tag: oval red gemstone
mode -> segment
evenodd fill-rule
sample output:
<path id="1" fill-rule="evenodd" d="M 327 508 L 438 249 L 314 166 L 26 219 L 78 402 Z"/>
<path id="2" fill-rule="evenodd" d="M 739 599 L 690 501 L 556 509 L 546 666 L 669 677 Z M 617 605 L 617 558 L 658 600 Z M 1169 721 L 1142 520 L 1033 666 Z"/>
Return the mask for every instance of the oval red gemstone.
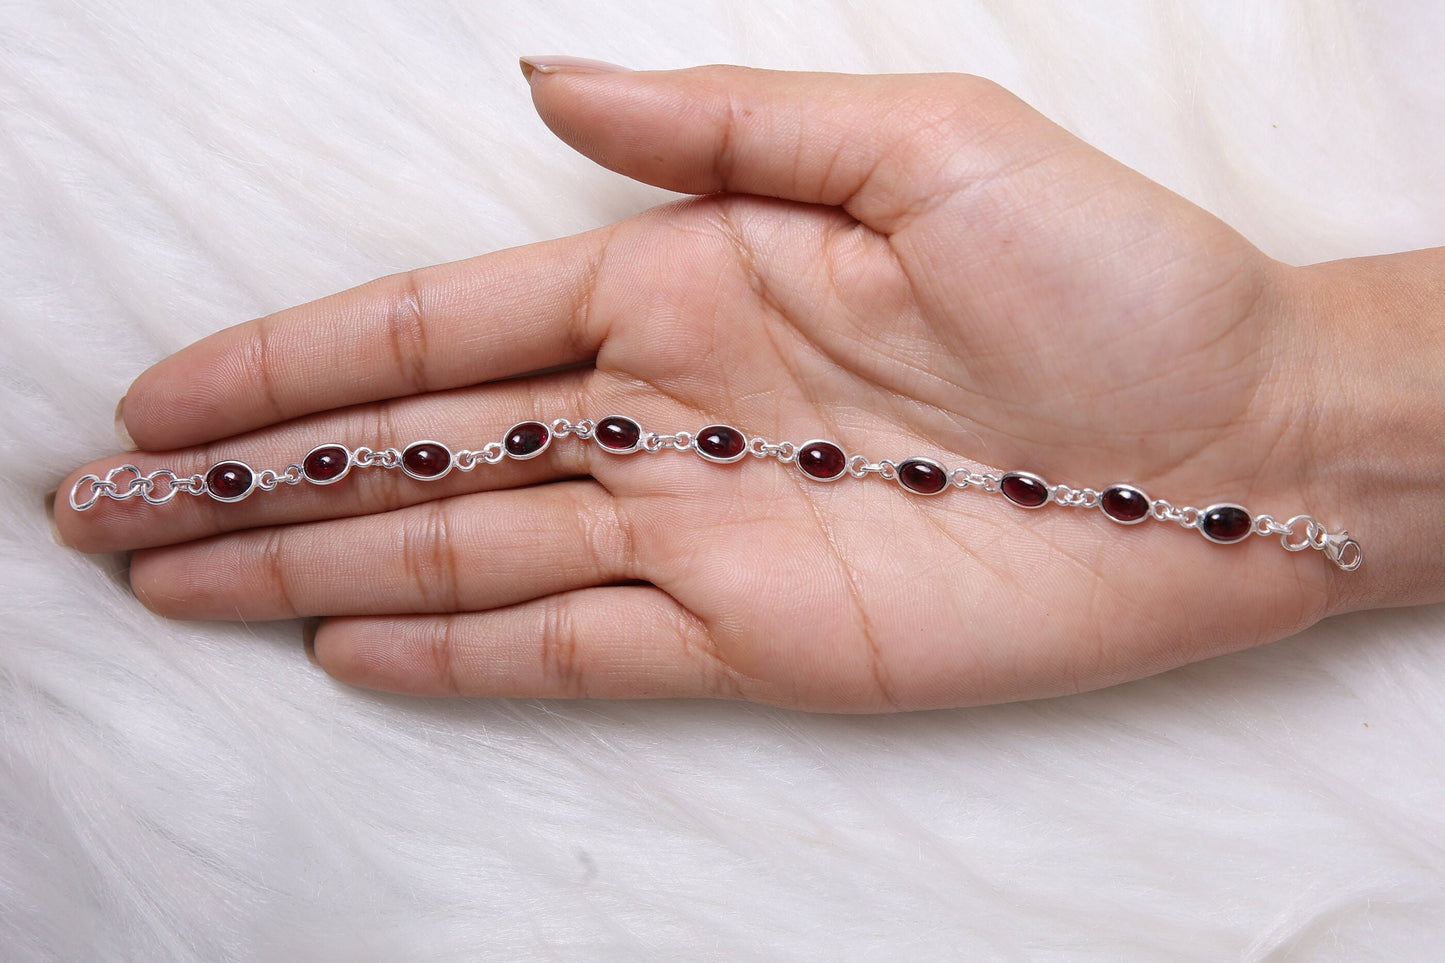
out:
<path id="1" fill-rule="evenodd" d="M 1141 521 L 1148 516 L 1150 509 L 1150 501 L 1143 492 L 1130 486 L 1118 485 L 1107 488 L 1101 495 L 1100 504 L 1105 514 L 1116 521 L 1127 524 Z"/>
<path id="2" fill-rule="evenodd" d="M 948 477 L 943 467 L 929 460 L 913 458 L 906 460 L 899 465 L 897 471 L 900 484 L 908 490 L 921 494 L 936 494 L 944 490 L 948 483 Z"/>
<path id="3" fill-rule="evenodd" d="M 218 500 L 233 501 L 243 498 L 251 491 L 254 483 L 254 475 L 249 467 L 239 462 L 222 462 L 212 467 L 205 476 L 206 488 L 209 494 Z"/>
<path id="4" fill-rule="evenodd" d="M 436 442 L 424 441 L 411 444 L 402 453 L 402 464 L 406 472 L 412 476 L 423 479 L 438 478 L 447 473 L 451 466 L 451 453 L 446 447 Z"/>
<path id="5" fill-rule="evenodd" d="M 601 420 L 594 430 L 594 436 L 599 444 L 610 451 L 624 453 L 636 450 L 641 437 L 641 426 L 632 419 L 620 416 L 610 416 Z"/>
<path id="6" fill-rule="evenodd" d="M 539 422 L 531 421 L 515 425 L 507 434 L 503 443 L 504 450 L 510 457 L 522 459 L 532 457 L 542 452 L 548 445 L 551 437 L 549 429 Z"/>
<path id="7" fill-rule="evenodd" d="M 302 464 L 303 475 L 312 483 L 323 484 L 336 480 L 346 473 L 349 466 L 350 456 L 346 448 L 338 445 L 326 445 L 315 448 L 307 454 Z"/>
<path id="8" fill-rule="evenodd" d="M 1000 490 L 1012 502 L 1025 508 L 1039 508 L 1049 501 L 1048 485 L 1041 479 L 1031 474 L 1019 472 L 1008 472 L 1000 479 Z"/>
<path id="9" fill-rule="evenodd" d="M 1199 525 L 1200 531 L 1211 541 L 1227 544 L 1237 542 L 1247 537 L 1252 532 L 1253 520 L 1248 511 L 1238 505 L 1216 505 L 1206 509 L 1200 518 Z"/>
<path id="10" fill-rule="evenodd" d="M 695 447 L 703 456 L 716 461 L 735 461 L 745 453 L 746 440 L 742 433 L 729 426 L 715 425 L 700 429 L 695 438 Z"/>
<path id="11" fill-rule="evenodd" d="M 828 441 L 811 441 L 798 450 L 796 460 L 799 467 L 805 474 L 817 480 L 829 481 L 841 477 L 846 468 L 846 455 L 840 447 Z"/>

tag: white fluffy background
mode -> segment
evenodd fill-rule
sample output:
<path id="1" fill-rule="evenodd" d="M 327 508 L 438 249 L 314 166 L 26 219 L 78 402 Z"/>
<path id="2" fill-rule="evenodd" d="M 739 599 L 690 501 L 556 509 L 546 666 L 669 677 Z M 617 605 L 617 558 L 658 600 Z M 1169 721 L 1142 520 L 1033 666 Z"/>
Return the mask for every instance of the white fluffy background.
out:
<path id="1" fill-rule="evenodd" d="M 515 61 L 518 53 L 573 53 L 655 68 L 714 61 L 855 71 L 969 70 L 996 78 L 1089 140 L 1224 217 L 1276 257 L 1302 262 L 1445 243 L 1445 14 L 1434 0 L 1364 4 L 1342 0 L 1142 0 L 1084 5 L 1066 0 L 884 0 L 417 2 L 0 1 L 0 580 L 0 957 L 6 960 L 789 959 L 1445 959 L 1445 607 L 1370 613 L 1335 620 L 1285 642 L 1108 691 L 1048 702 L 897 717 L 820 717 L 721 703 L 423 702 L 337 686 L 304 660 L 297 625 L 170 624 L 148 615 L 126 590 L 121 557 L 86 558 L 51 544 L 41 499 L 71 465 L 112 451 L 111 408 L 147 364 L 216 328 L 393 271 L 588 228 L 635 212 L 664 196 L 594 167 L 552 138 L 535 116 Z"/>

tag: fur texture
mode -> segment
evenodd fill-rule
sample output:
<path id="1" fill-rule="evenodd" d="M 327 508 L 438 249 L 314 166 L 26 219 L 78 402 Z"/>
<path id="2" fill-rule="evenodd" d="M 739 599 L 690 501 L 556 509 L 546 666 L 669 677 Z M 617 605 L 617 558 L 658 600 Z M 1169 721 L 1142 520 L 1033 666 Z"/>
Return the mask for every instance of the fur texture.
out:
<path id="1" fill-rule="evenodd" d="M 123 557 L 84 558 L 50 542 L 41 498 L 73 464 L 110 452 L 113 403 L 145 365 L 219 327 L 400 269 L 586 229 L 632 213 L 666 196 L 595 167 L 556 141 L 534 115 L 515 57 L 559 51 L 655 68 L 714 61 L 845 71 L 965 70 L 994 77 L 1085 138 L 1220 215 L 1277 258 L 1302 262 L 1445 243 L 1445 15 L 1437 2 L 934 0 L 908 5 L 844 0 L 416 3 L 374 0 L 353 5 L 234 0 L 23 0 L 0 5 L 0 398 L 0 579 L 0 957 L 9 960 L 147 959 L 1438 959 L 1445 936 L 1445 607 L 1370 613 L 1337 619 L 1278 644 L 1103 692 L 1039 703 L 885 718 L 813 717 L 743 705 L 413 701 L 342 688 L 305 662 L 296 625 L 173 624 L 147 614 L 126 589 Z"/>

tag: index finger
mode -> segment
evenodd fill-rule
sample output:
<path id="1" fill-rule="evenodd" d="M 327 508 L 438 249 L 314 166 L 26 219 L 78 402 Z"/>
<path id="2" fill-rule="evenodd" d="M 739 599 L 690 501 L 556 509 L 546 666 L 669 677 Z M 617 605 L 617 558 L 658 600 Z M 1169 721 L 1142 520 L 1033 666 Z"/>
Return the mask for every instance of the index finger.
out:
<path id="1" fill-rule="evenodd" d="M 604 325 L 588 308 L 612 229 L 608 228 L 382 278 L 341 293 L 219 331 L 166 358 L 140 375 L 128 390 L 121 407 L 125 429 L 141 449 L 162 450 L 192 446 L 305 415 L 351 405 L 475 384 L 594 358 L 604 336 Z"/>

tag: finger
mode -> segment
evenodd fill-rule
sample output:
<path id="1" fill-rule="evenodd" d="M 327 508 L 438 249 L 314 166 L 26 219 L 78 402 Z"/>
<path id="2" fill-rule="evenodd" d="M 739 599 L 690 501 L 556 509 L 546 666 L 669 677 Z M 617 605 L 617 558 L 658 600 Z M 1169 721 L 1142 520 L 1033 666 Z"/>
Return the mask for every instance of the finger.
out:
<path id="1" fill-rule="evenodd" d="M 437 500 L 381 515 L 264 529 L 135 554 L 129 571 L 136 594 L 150 609 L 170 618 L 262 620 L 333 614 L 449 613 L 487 610 L 574 589 L 646 578 L 636 556 L 631 527 L 619 502 L 594 481 L 575 481 Z"/>
<path id="2" fill-rule="evenodd" d="M 616 400 L 613 390 L 596 391 L 594 371 L 578 369 L 545 376 L 348 408 L 302 419 L 219 443 L 172 452 L 137 452 L 125 458 L 112 457 L 83 466 L 62 483 L 54 520 L 67 544 L 87 553 L 152 547 L 252 528 L 382 512 L 451 495 L 533 484 L 589 474 L 594 448 L 571 437 L 551 439 L 543 452 L 528 459 L 505 458 L 493 465 L 480 460 L 472 471 L 453 470 L 435 480 L 415 480 L 398 469 L 353 467 L 339 480 L 327 485 L 282 485 L 271 491 L 255 490 L 239 502 L 221 502 L 205 495 L 177 494 L 164 505 L 152 505 L 137 496 L 125 501 L 102 498 L 83 513 L 71 507 L 66 496 L 83 475 L 104 476 L 112 467 L 128 461 L 147 474 L 164 467 L 184 479 L 225 461 L 239 461 L 259 473 L 263 468 L 281 472 L 318 446 L 336 443 L 349 450 L 399 448 L 424 439 L 439 442 L 453 452 L 502 441 L 511 426 L 534 418 L 548 424 L 555 418 L 597 417 L 597 406 Z"/>
<path id="3" fill-rule="evenodd" d="M 123 426 L 142 450 L 166 450 L 197 444 L 328 409 L 472 384 L 589 360 L 606 333 L 587 308 L 591 287 L 603 258 L 608 232 L 604 230 L 383 278 L 339 294 L 222 330 L 163 360 L 139 376 L 127 392 L 122 406 Z"/>
<path id="4" fill-rule="evenodd" d="M 999 86 L 968 74 L 863 76 L 768 71 L 721 66 L 654 72 L 584 72 L 563 67 L 528 74 L 535 106 L 548 126 L 569 144 L 601 164 L 642 181 L 688 193 L 732 191 L 845 207 L 856 219 L 887 234 L 942 194 L 1024 158 L 999 155 L 1040 149 L 1037 139 L 990 137 L 1001 125 L 1027 123 L 1058 129 Z M 989 151 L 969 153 L 965 148 L 989 141 Z"/>
<path id="5" fill-rule="evenodd" d="M 441 617 L 339 618 L 322 621 L 314 641 L 316 659 L 336 679 L 355 685 L 415 695 L 552 698 L 625 698 L 714 697 L 770 701 L 768 689 L 734 671 L 714 650 L 707 626 L 662 590 L 652 586 L 612 586 L 559 594 L 489 612 Z"/>

